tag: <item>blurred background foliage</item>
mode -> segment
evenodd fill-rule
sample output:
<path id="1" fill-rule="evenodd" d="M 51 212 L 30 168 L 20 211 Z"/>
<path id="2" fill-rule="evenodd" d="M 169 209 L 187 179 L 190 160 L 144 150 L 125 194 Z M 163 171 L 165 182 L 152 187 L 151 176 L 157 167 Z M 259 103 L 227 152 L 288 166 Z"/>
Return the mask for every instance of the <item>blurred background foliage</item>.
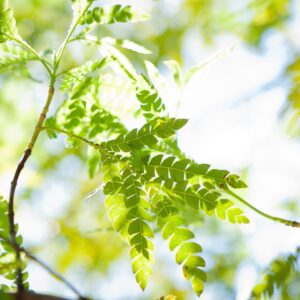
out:
<path id="1" fill-rule="evenodd" d="M 103 208 L 103 195 L 98 189 L 101 184 L 101 175 L 89 179 L 86 163 L 88 159 L 82 146 L 75 148 L 64 148 L 62 137 L 52 142 L 43 134 L 19 183 L 17 217 L 27 247 L 56 268 L 78 285 L 79 289 L 96 298 L 103 299 L 155 299 L 167 294 L 175 295 L 180 299 L 194 299 L 188 287 L 174 270 L 172 261 L 167 257 L 162 239 L 155 242 L 159 256 L 152 282 L 146 293 L 131 290 L 135 281 L 129 274 L 128 249 L 116 234 L 112 232 Z M 299 1 L 285 0 L 249 0 L 241 1 L 219 0 L 166 0 L 156 1 L 118 1 L 122 4 L 129 3 L 151 13 L 153 19 L 141 24 L 103 26 L 96 34 L 100 36 L 110 36 L 130 39 L 143 45 L 154 52 L 146 57 L 160 67 L 165 59 L 176 59 L 185 69 L 197 63 L 189 54 L 195 42 L 204 49 L 210 49 L 226 36 L 232 36 L 245 47 L 259 54 L 264 51 L 264 38 L 271 34 L 280 35 L 287 44 L 289 51 L 285 66 L 270 85 L 283 84 L 287 87 L 288 96 L 280 117 L 286 122 L 287 134 L 300 136 L 300 62 L 299 49 L 289 31 L 289 24 L 295 17 L 295 7 L 300 5 Z M 32 130 L 46 93 L 46 76 L 34 62 L 29 67 L 30 73 L 0 75 L 0 108 L 0 172 L 1 191 L 7 195 L 10 178 Z M 253 265 L 258 275 L 264 269 L 251 258 L 246 240 L 239 228 L 211 220 L 204 220 L 200 215 L 193 215 L 188 211 L 190 222 L 203 242 L 208 268 L 208 293 L 203 295 L 203 299 L 237 299 L 237 275 L 241 265 Z M 50 55 L 51 49 L 56 48 L 64 37 L 71 19 L 70 1 L 54 0 L 11 0 L 20 34 L 37 49 Z M 69 295 L 62 286 L 34 266 L 30 265 L 32 287 L 45 291 L 57 291 Z M 299 280 L 299 262 L 292 269 L 286 284 L 281 288 L 279 283 L 273 299 L 298 299 L 299 293 L 295 283 Z M 64 58 L 64 69 L 68 69 L 96 56 L 94 51 L 75 43 Z M 296 200 L 289 200 L 282 206 L 284 210 L 300 214 Z M 127 54 L 138 68 L 142 69 L 142 58 L 135 54 Z M 59 105 L 63 99 L 58 93 L 52 110 Z M 265 87 L 258 86 L 254 93 L 263 92 Z M 115 295 L 109 292 L 115 289 Z"/>

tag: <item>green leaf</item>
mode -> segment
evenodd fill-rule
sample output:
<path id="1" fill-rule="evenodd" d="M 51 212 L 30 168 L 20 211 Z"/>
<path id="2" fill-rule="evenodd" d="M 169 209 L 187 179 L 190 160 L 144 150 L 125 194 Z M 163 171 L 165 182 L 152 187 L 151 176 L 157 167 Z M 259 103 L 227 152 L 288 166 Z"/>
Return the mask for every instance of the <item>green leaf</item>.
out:
<path id="1" fill-rule="evenodd" d="M 5 73 L 11 71 L 17 72 L 18 71 L 26 69 L 26 64 L 30 61 L 34 60 L 35 58 L 32 54 L 20 47 L 10 42 L 0 44 L 0 73 Z"/>
<path id="2" fill-rule="evenodd" d="M 49 127 L 53 128 L 57 127 L 56 119 L 54 117 L 50 117 L 46 119 L 45 123 L 45 127 Z M 51 130 L 47 130 L 47 135 L 48 133 L 49 138 L 53 139 L 57 137 L 57 133 L 55 131 Z"/>
<path id="3" fill-rule="evenodd" d="M 74 68 L 67 72 L 64 76 L 61 83 L 60 90 L 65 93 L 69 92 L 71 96 L 71 98 L 74 93 L 74 89 L 76 91 L 80 90 L 80 86 L 83 86 L 88 74 L 92 74 L 94 72 L 103 68 L 108 64 L 109 60 L 110 59 L 104 58 L 102 59 L 98 59 L 93 61 L 89 61 L 79 67 Z"/>
<path id="4" fill-rule="evenodd" d="M 151 156 L 145 157 L 142 160 L 145 166 L 145 175 L 148 180 L 152 179 L 157 175 L 162 179 L 166 181 L 168 180 L 175 181 L 179 183 L 182 181 L 187 181 L 194 177 L 198 177 L 202 179 L 207 181 L 202 183 L 209 189 L 214 189 L 216 184 L 218 188 L 227 189 L 229 185 L 234 188 L 244 188 L 248 186 L 241 180 L 239 176 L 232 174 L 225 170 L 210 169 L 210 165 L 206 164 L 199 164 L 189 159 L 178 159 L 174 156 L 167 156 L 160 154 L 152 157 Z M 211 185 L 207 180 L 213 181 Z"/>
<path id="5" fill-rule="evenodd" d="M 90 140 L 97 140 L 104 135 L 107 137 L 117 133 L 127 132 L 127 130 L 117 117 L 105 109 L 98 103 L 98 99 L 94 97 L 93 90 L 88 89 L 78 90 L 78 84 L 73 82 L 73 91 L 78 91 L 70 98 L 66 99 L 58 110 L 55 119 L 52 117 L 51 121 L 55 126 L 80 136 L 85 136 Z M 78 146 L 80 142 L 76 139 L 68 138 L 69 146 Z M 85 94 L 76 99 L 79 95 L 79 91 Z M 70 85 L 70 82 L 66 83 L 64 84 Z M 81 73 L 79 76 L 83 76 Z"/>
<path id="6" fill-rule="evenodd" d="M 202 293 L 204 286 L 203 282 L 206 281 L 206 277 L 205 273 L 201 268 L 205 267 L 205 261 L 198 253 L 202 252 L 202 247 L 197 243 L 189 241 L 195 237 L 191 230 L 186 227 L 185 220 L 179 215 L 177 210 L 172 203 L 172 201 L 161 196 L 158 189 L 151 187 L 150 191 L 152 202 L 152 209 L 156 215 L 158 225 L 162 231 L 162 235 L 165 240 L 169 239 L 169 247 L 171 251 L 176 249 L 176 260 L 177 264 L 182 265 L 183 274 L 186 279 L 191 281 L 192 286 L 196 294 L 199 295 Z"/>
<path id="7" fill-rule="evenodd" d="M 151 273 L 150 264 L 152 260 L 153 243 L 148 239 L 154 236 L 153 231 L 144 219 L 145 215 L 145 210 L 148 206 L 147 202 L 144 201 L 145 194 L 140 183 L 133 174 L 130 169 L 126 168 L 122 174 L 122 178 L 123 182 L 122 189 L 125 196 L 125 206 L 129 209 L 127 217 L 129 221 L 128 231 L 129 237 L 129 243 L 131 247 L 131 255 L 133 262 L 133 270 L 135 271 L 136 279 L 142 289 L 144 289 L 147 283 L 148 277 Z M 147 270 L 143 267 L 137 270 L 136 265 L 137 264 L 136 260 L 146 263 Z M 149 262 L 144 262 L 146 258 Z M 145 218 L 148 219 L 147 213 Z M 144 260 L 141 256 L 145 258 Z"/>
<path id="8" fill-rule="evenodd" d="M 206 264 L 203 258 L 199 256 L 191 255 L 189 255 L 184 265 L 189 268 L 204 267 L 206 266 Z"/>
<path id="9" fill-rule="evenodd" d="M 165 240 L 169 238 L 175 232 L 176 228 L 180 226 L 185 225 L 185 221 L 181 216 L 175 215 L 165 220 L 162 221 L 165 222 L 164 226 L 162 230 L 162 235 Z"/>
<path id="10" fill-rule="evenodd" d="M 238 188 L 246 188 L 248 187 L 246 183 L 245 182 L 241 180 L 239 176 L 234 174 L 231 174 L 226 177 L 226 182 L 232 187 L 237 189 Z"/>
<path id="11" fill-rule="evenodd" d="M 174 60 L 167 60 L 169 61 L 164 61 L 164 64 L 172 71 L 174 80 L 178 88 L 182 88 L 183 84 L 184 84 L 183 80 L 183 76 L 181 68 L 179 64 Z"/>
<path id="12" fill-rule="evenodd" d="M 176 254 L 176 261 L 179 265 L 180 264 L 186 260 L 190 255 L 195 254 L 202 252 L 202 247 L 196 243 L 192 242 L 184 242 L 179 249 Z"/>
<path id="13" fill-rule="evenodd" d="M 187 204 L 191 207 L 198 210 L 199 209 L 203 210 L 206 213 L 210 213 L 210 211 L 214 210 L 217 204 L 217 199 L 219 198 L 220 194 L 214 191 L 211 191 L 198 185 L 194 185 L 190 186 L 185 182 L 181 182 L 174 185 L 170 189 L 175 195 L 179 196 L 182 201 Z"/>
<path id="14" fill-rule="evenodd" d="M 235 207 L 233 202 L 229 200 L 223 199 L 219 200 L 218 199 L 217 205 L 215 211 L 216 216 L 222 220 L 228 219 L 229 222 L 234 224 L 238 223 L 239 224 L 247 224 L 250 222 L 249 220 L 244 214 L 243 210 L 239 208 Z"/>
<path id="15" fill-rule="evenodd" d="M 136 96 L 140 104 L 141 109 L 145 118 L 145 119 L 150 120 L 154 119 L 159 116 L 162 117 L 166 115 L 165 110 L 165 106 L 156 89 L 147 79 L 146 77 L 142 75 L 141 78 L 141 82 L 138 86 L 137 84 L 136 92 Z"/>
<path id="16" fill-rule="evenodd" d="M 97 149 L 90 147 L 89 146 L 87 154 L 88 158 L 88 167 L 89 177 L 92 178 L 97 174 L 100 172 L 101 161 L 101 157 L 100 153 Z"/>
<path id="17" fill-rule="evenodd" d="M 180 182 L 184 180 L 187 180 L 195 176 L 201 176 L 206 174 L 208 169 L 209 169 L 209 165 L 205 164 L 198 164 L 188 159 L 183 159 L 179 160 L 172 156 L 165 157 L 161 154 L 153 157 L 144 157 L 143 161 L 145 165 L 145 170 L 147 178 L 152 179 L 157 173 L 163 180 L 173 180 L 177 182 Z"/>
<path id="18" fill-rule="evenodd" d="M 248 224 L 249 220 L 244 214 L 243 210 L 234 206 L 233 201 L 220 199 L 221 193 L 217 192 L 214 188 L 214 186 L 203 187 L 199 185 L 189 185 L 187 181 L 182 181 L 178 183 L 173 183 L 169 179 L 164 185 L 171 197 L 174 196 L 180 199 L 192 208 L 197 210 L 201 210 L 209 216 L 215 215 L 222 220 L 227 219 L 230 223 L 237 224 Z"/>
<path id="19" fill-rule="evenodd" d="M 228 189 L 228 185 L 229 185 L 234 188 L 246 188 L 247 186 L 240 178 L 239 176 L 234 174 L 230 174 L 229 171 L 226 170 L 210 169 L 203 177 L 207 179 L 213 180 L 216 185 L 220 188 L 225 190 Z"/>
<path id="20" fill-rule="evenodd" d="M 111 181 L 107 182 L 104 187 L 103 191 L 105 195 L 115 194 L 119 192 L 122 186 L 122 182 L 120 177 L 113 177 Z"/>
<path id="21" fill-rule="evenodd" d="M 252 289 L 251 295 L 251 299 L 255 299 L 257 300 L 264 299 L 268 298 L 273 299 L 274 293 L 276 290 L 280 299 L 285 299 L 285 293 L 283 289 L 284 286 L 288 286 L 289 281 L 292 273 L 294 273 L 300 256 L 300 248 L 298 247 L 294 254 L 292 254 L 274 259 L 269 266 L 265 271 L 260 282 Z"/>
<path id="22" fill-rule="evenodd" d="M 106 37 L 99 40 L 100 44 L 104 44 L 102 43 L 112 46 L 118 46 L 125 49 L 130 50 L 134 52 L 147 55 L 152 53 L 151 51 L 147 49 L 143 46 L 135 42 L 129 40 L 117 39 L 110 37 Z"/>
<path id="23" fill-rule="evenodd" d="M 88 132 L 88 136 L 89 138 L 93 138 L 97 137 L 104 132 L 109 136 L 112 134 L 116 134 L 127 131 L 124 125 L 120 122 L 119 118 L 114 115 L 99 105 L 95 104 L 93 104 L 88 112 L 87 119 L 87 127 L 89 127 L 85 130 Z"/>
<path id="24" fill-rule="evenodd" d="M 149 278 L 152 273 L 152 266 L 154 262 L 153 253 L 152 255 L 153 249 L 153 244 L 148 243 L 149 249 L 148 253 L 148 257 L 147 257 L 139 252 L 136 248 L 131 248 L 130 254 L 132 261 L 132 270 L 135 275 L 136 280 L 142 290 L 145 290 Z"/>
<path id="25" fill-rule="evenodd" d="M 192 287 L 194 291 L 197 295 L 198 296 L 200 296 L 202 293 L 204 289 L 204 283 L 202 279 L 196 276 L 194 276 L 191 281 L 192 285 Z"/>
<path id="26" fill-rule="evenodd" d="M 206 178 L 209 177 L 218 182 L 226 180 L 228 172 L 223 170 L 209 170 L 209 165 L 205 164 L 197 164 L 188 159 L 183 159 L 179 160 L 172 156 L 165 157 L 162 153 L 153 157 L 149 156 L 143 157 L 142 161 L 145 171 L 143 175 L 146 180 L 153 182 L 153 184 L 159 184 L 161 189 L 172 197 L 182 200 L 186 204 L 194 209 L 204 211 L 207 215 L 211 216 L 215 213 L 217 217 L 223 220 L 227 218 L 229 222 L 234 223 L 245 224 L 249 223 L 249 219 L 246 217 L 241 209 L 234 206 L 233 202 L 226 200 L 220 200 L 221 194 L 217 186 L 209 182 L 204 182 L 202 186 L 198 184 L 190 184 L 188 180 L 195 181 L 194 177 Z"/>
<path id="27" fill-rule="evenodd" d="M 109 59 L 116 64 L 123 73 L 135 84 L 138 78 L 137 73 L 135 69 L 129 59 L 116 48 L 113 46 L 103 42 L 99 41 L 98 43 L 99 47 L 98 47 L 101 54 L 103 56 Z"/>
<path id="28" fill-rule="evenodd" d="M 138 180 L 134 176 L 129 168 L 126 168 L 123 172 L 121 176 L 122 176 L 122 192 L 124 193 L 125 197 L 125 206 L 129 208 L 137 206 L 140 202 L 140 197 L 145 193 L 142 189 L 142 187 Z"/>
<path id="29" fill-rule="evenodd" d="M 1 43 L 5 42 L 11 38 L 6 35 L 16 36 L 17 34 L 16 22 L 14 16 L 13 17 L 13 12 L 11 8 L 9 8 L 8 1 L 9 0 L 0 0 L 0 43 Z"/>
<path id="30" fill-rule="evenodd" d="M 146 21 L 149 19 L 149 15 L 147 13 L 135 10 L 129 5 L 123 6 L 118 4 L 111 6 L 107 5 L 100 7 L 95 7 L 92 9 L 87 11 L 81 20 L 81 24 L 93 24 L 91 23 L 106 24 L 121 23 L 134 22 L 132 23 Z"/>
<path id="31" fill-rule="evenodd" d="M 155 201 L 153 196 L 152 202 L 152 206 L 153 205 L 155 206 L 153 207 L 158 217 L 163 219 L 177 213 L 178 211 L 173 205 L 172 201 L 168 200 L 170 199 L 165 199 L 161 200 L 161 199 L 156 203 L 154 203 Z"/>
<path id="32" fill-rule="evenodd" d="M 3 275 L 8 282 L 9 285 L 2 288 L 12 290 L 16 287 L 17 278 L 16 274 L 16 270 L 17 266 L 16 267 L 15 253 L 13 248 L 10 242 L 10 229 L 8 215 L 8 202 L 0 195 L 0 250 L 1 248 L 0 257 L 0 274 Z M 22 278 L 24 285 L 27 285 L 27 272 L 23 272 L 23 276 Z M 19 235 L 17 235 L 17 243 L 21 248 L 22 237 Z M 26 261 L 23 260 L 22 270 L 25 270 L 26 266 Z M 18 226 L 16 224 L 16 233 Z M 0 291 L 3 291 L 1 286 Z"/>
<path id="33" fill-rule="evenodd" d="M 172 251 L 184 242 L 184 241 L 189 240 L 195 237 L 193 233 L 188 229 L 187 228 L 183 228 L 177 227 L 179 228 L 176 228 L 174 233 L 171 238 L 169 242 L 169 247 L 171 251 Z"/>
<path id="34" fill-rule="evenodd" d="M 163 95 L 163 98 L 167 97 L 168 92 L 167 88 L 168 86 L 166 78 L 162 75 L 158 68 L 151 62 L 147 60 L 146 59 L 145 64 L 146 70 L 151 82 L 155 88 L 156 90 L 160 91 L 160 94 Z"/>
<path id="35" fill-rule="evenodd" d="M 124 203 L 124 196 L 122 195 L 114 195 L 110 196 L 106 196 L 105 204 L 108 210 L 108 214 L 109 218 L 113 225 L 114 229 L 118 232 L 125 228 L 128 223 L 127 214 L 128 212 L 126 207 Z"/>
<path id="36" fill-rule="evenodd" d="M 129 152 L 135 149 L 140 149 L 144 147 L 152 147 L 158 142 L 157 138 L 167 138 L 175 134 L 177 130 L 184 126 L 188 120 L 182 119 L 157 119 L 147 123 L 140 129 L 135 129 L 131 130 L 128 134 L 121 134 L 115 139 L 101 144 L 103 148 L 109 151 L 120 152 Z"/>
<path id="37" fill-rule="evenodd" d="M 144 236 L 145 236 L 153 238 L 153 232 L 149 225 L 141 218 L 136 218 L 130 222 L 128 229 L 129 234 L 131 234 L 133 235 L 139 232 L 142 232 Z"/>
<path id="38" fill-rule="evenodd" d="M 106 200 L 106 205 L 108 209 L 109 218 L 112 222 L 115 229 L 120 232 L 121 236 L 130 246 L 131 250 L 130 252 L 132 260 L 132 268 L 137 281 L 142 289 L 145 289 L 149 277 L 152 271 L 151 266 L 153 262 L 153 243 L 149 240 L 155 236 L 152 229 L 147 222 L 152 220 L 152 218 L 147 211 L 149 205 L 145 198 L 145 192 L 131 169 L 127 167 L 120 172 L 120 177 L 114 176 L 105 184 L 104 192 L 109 195 Z"/>

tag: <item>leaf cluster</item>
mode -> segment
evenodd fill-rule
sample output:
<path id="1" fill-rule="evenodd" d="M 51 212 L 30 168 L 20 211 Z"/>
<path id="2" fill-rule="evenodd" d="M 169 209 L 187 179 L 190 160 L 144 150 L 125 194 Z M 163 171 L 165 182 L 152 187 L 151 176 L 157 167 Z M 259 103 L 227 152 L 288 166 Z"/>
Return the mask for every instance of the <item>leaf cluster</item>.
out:
<path id="1" fill-rule="evenodd" d="M 111 24 L 119 22 L 119 23 L 136 22 L 145 21 L 150 17 L 146 14 L 135 10 L 129 5 L 123 6 L 119 4 L 111 6 L 109 5 L 99 7 L 95 7 L 92 9 L 87 11 L 81 20 L 81 24 L 91 24 L 95 22 L 99 24 Z"/>
<path id="2" fill-rule="evenodd" d="M 130 41 L 122 42 L 107 38 L 100 39 L 92 36 L 87 36 L 84 28 L 80 40 L 91 43 L 98 47 L 101 58 L 88 62 L 65 73 L 61 85 L 61 90 L 67 97 L 53 118 L 48 120 L 49 133 L 54 136 L 56 132 L 64 132 L 72 142 L 84 141 L 100 154 L 95 162 L 100 164 L 104 185 L 103 191 L 106 196 L 105 202 L 109 218 L 114 228 L 129 246 L 133 272 L 140 287 L 144 290 L 152 272 L 153 256 L 153 239 L 159 231 L 165 240 L 168 240 L 170 251 L 176 252 L 176 263 L 182 267 L 183 276 L 190 281 L 197 296 L 202 293 L 206 277 L 204 269 L 205 262 L 201 255 L 202 247 L 195 239 L 195 235 L 188 227 L 188 223 L 183 216 L 182 207 L 210 216 L 216 216 L 222 220 L 227 220 L 232 223 L 245 224 L 249 221 L 242 211 L 227 197 L 225 191 L 230 189 L 245 188 L 246 184 L 237 175 L 231 174 L 227 171 L 214 169 L 207 164 L 199 164 L 188 158 L 181 152 L 177 144 L 176 132 L 186 125 L 187 120 L 169 117 L 162 99 L 156 86 L 152 81 L 158 82 L 160 77 L 155 75 L 160 72 L 150 63 L 146 62 L 148 77 L 139 73 L 130 61 L 116 46 L 143 53 L 145 49 Z M 137 128 L 129 130 L 117 115 L 112 114 L 102 103 L 103 78 L 107 73 L 117 77 L 120 73 L 129 84 L 144 118 L 144 124 Z M 116 5 L 102 8 L 95 7 L 85 12 L 81 25 L 88 25 L 94 22 L 101 24 L 119 22 L 131 22 L 134 18 L 133 9 Z"/>
<path id="3" fill-rule="evenodd" d="M 10 42 L 8 42 L 0 44 L 0 73 L 5 73 L 12 72 L 12 71 L 16 73 L 22 71 L 24 75 L 29 75 L 28 71 L 26 67 L 27 63 L 35 59 L 36 59 L 32 54 L 23 48 L 20 47 Z"/>
<path id="4" fill-rule="evenodd" d="M 9 231 L 8 204 L 6 200 L 0 195 L 0 274 L 7 280 L 8 284 L 0 284 L 0 291 L 3 292 L 14 291 L 17 285 L 16 263 L 14 250 L 10 242 Z M 23 272 L 23 283 L 25 288 L 30 287 L 27 281 L 28 273 Z M 17 239 L 18 246 L 21 247 L 22 241 L 22 237 L 18 234 Z M 26 267 L 26 262 L 23 260 L 21 268 L 25 271 Z M 16 226 L 16 232 L 17 230 L 17 224 Z"/>
<path id="5" fill-rule="evenodd" d="M 9 35 L 13 36 L 17 34 L 16 22 L 13 16 L 13 12 L 11 8 L 9 8 L 8 4 L 8 0 L 0 0 L 0 43 L 2 43 L 8 40 L 9 40 L 8 34 Z"/>
<path id="6" fill-rule="evenodd" d="M 297 265 L 300 254 L 300 249 L 298 248 L 294 254 L 291 254 L 285 257 L 276 258 L 276 259 L 272 261 L 268 268 L 265 271 L 260 282 L 252 289 L 251 298 L 257 300 L 261 299 L 265 299 L 265 297 L 272 298 L 277 290 L 282 290 L 282 299 L 285 299 L 284 293 L 286 293 L 285 289 L 288 285 L 288 283 L 293 275 L 297 269 Z M 290 298 L 286 296 L 286 300 Z"/>

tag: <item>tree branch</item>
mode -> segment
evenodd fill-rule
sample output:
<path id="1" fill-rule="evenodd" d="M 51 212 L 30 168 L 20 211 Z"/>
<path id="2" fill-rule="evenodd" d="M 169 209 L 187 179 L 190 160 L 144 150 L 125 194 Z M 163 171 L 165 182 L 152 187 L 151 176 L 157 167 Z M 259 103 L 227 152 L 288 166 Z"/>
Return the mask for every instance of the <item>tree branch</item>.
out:
<path id="1" fill-rule="evenodd" d="M 0 299 L 3 300 L 69 300 L 65 298 L 48 295 L 36 293 L 29 291 L 22 291 L 24 292 L 12 293 L 0 293 Z"/>
<path id="2" fill-rule="evenodd" d="M 54 92 L 54 83 L 55 79 L 53 76 L 49 87 L 48 96 L 44 107 L 40 115 L 31 138 L 22 158 L 19 163 L 16 169 L 11 185 L 9 197 L 8 209 L 8 213 L 10 233 L 10 240 L 16 254 L 17 274 L 17 283 L 18 291 L 24 290 L 23 282 L 22 277 L 21 262 L 20 249 L 17 240 L 15 227 L 14 206 L 14 198 L 17 185 L 19 177 L 27 161 L 31 154 L 41 130 L 41 128 L 45 120 L 51 102 L 53 98 Z"/>

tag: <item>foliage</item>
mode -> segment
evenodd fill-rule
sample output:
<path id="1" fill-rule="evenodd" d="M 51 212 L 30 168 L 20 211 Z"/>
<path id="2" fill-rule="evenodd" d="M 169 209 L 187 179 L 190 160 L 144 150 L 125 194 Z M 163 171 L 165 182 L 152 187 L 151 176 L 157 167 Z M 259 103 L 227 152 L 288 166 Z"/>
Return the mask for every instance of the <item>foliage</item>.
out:
<path id="1" fill-rule="evenodd" d="M 250 4 L 250 8 L 252 13 L 252 17 L 249 25 L 245 30 L 245 39 L 251 44 L 257 45 L 262 40 L 263 34 L 271 28 L 279 28 L 290 15 L 291 7 L 290 1 L 286 0 L 270 0 L 262 2 L 258 0 L 252 0 Z"/>
<path id="2" fill-rule="evenodd" d="M 7 42 L 0 45 L 0 73 L 5 73 L 9 71 L 12 71 L 16 72 L 22 70 L 26 70 L 26 64 L 30 61 L 35 59 L 35 58 L 32 54 L 20 47 L 13 44 L 9 42 Z"/>
<path id="3" fill-rule="evenodd" d="M 109 217 L 115 229 L 129 245 L 133 271 L 137 281 L 142 289 L 146 288 L 153 261 L 153 246 L 154 228 L 158 226 L 164 238 L 169 240 L 171 250 L 176 250 L 176 262 L 182 266 L 185 278 L 191 281 L 194 291 L 201 295 L 206 277 L 203 269 L 205 262 L 198 254 L 202 249 L 200 245 L 189 240 L 195 236 L 188 228 L 184 227 L 186 222 L 178 209 L 182 203 L 193 209 L 204 212 L 208 215 L 215 215 L 222 219 L 227 219 L 232 223 L 248 223 L 249 221 L 240 208 L 234 207 L 232 201 L 222 197 L 223 191 L 232 188 L 246 188 L 245 184 L 238 176 L 222 170 L 211 169 L 208 164 L 198 164 L 186 158 L 178 149 L 172 153 L 163 151 L 174 139 L 176 132 L 186 124 L 187 120 L 171 118 L 165 113 L 165 107 L 153 83 L 145 76 L 139 76 L 130 61 L 106 39 L 99 40 L 90 36 L 81 35 L 81 39 L 91 41 L 99 47 L 103 58 L 88 62 L 67 72 L 62 80 L 61 91 L 67 94 L 67 98 L 53 118 L 48 120 L 47 129 L 51 135 L 59 131 L 64 133 L 75 142 L 87 138 L 89 145 L 100 152 L 104 185 L 104 192 L 107 196 L 106 203 Z M 142 127 L 127 131 L 126 126 L 102 106 L 100 94 L 103 76 L 109 71 L 116 76 L 120 71 L 135 91 L 146 122 Z M 129 21 L 133 20 L 125 12 L 132 10 L 115 6 L 101 10 L 97 7 L 85 12 L 81 24 L 90 24 L 93 19 L 98 23 L 111 23 L 115 21 Z M 110 15 L 109 21 L 102 21 L 98 14 Z M 106 140 L 109 135 L 117 135 L 114 139 Z M 91 117 L 91 112 L 97 112 L 97 118 Z M 167 204 L 160 211 L 155 207 Z M 170 211 L 170 215 L 163 211 Z"/>
<path id="4" fill-rule="evenodd" d="M 288 282 L 297 270 L 297 265 L 300 253 L 300 249 L 298 248 L 295 253 L 282 258 L 278 258 L 271 262 L 270 266 L 268 268 L 265 272 L 260 282 L 254 287 L 252 291 L 251 298 L 256 299 L 265 299 L 265 297 L 270 298 L 274 296 L 276 290 L 281 290 L 281 299 L 294 299 L 289 297 L 289 294 L 286 288 L 288 286 Z"/>
<path id="5" fill-rule="evenodd" d="M 147 14 L 139 12 L 134 11 L 131 5 L 124 6 L 117 4 L 118 5 L 109 6 L 95 7 L 91 10 L 87 11 L 81 20 L 81 24 L 90 24 L 94 22 L 101 24 L 112 24 L 116 22 L 126 23 L 127 22 L 135 22 L 144 21 L 149 18 Z"/>
<path id="6" fill-rule="evenodd" d="M 8 204 L 6 200 L 0 195 L 0 275 L 3 275 L 7 281 L 9 285 L 3 284 L 0 285 L 0 291 L 6 291 L 15 290 L 17 284 L 15 255 L 14 250 L 9 241 L 10 240 L 9 235 L 8 209 Z M 28 273 L 24 271 L 23 276 L 23 283 L 26 288 L 30 287 L 29 286 L 27 281 Z M 22 238 L 19 234 L 17 237 L 17 242 L 20 248 L 22 243 Z M 26 264 L 24 259 L 23 261 L 22 270 L 26 270 Z"/>
<path id="7" fill-rule="evenodd" d="M 300 61 L 299 57 L 295 57 L 295 58 L 292 63 L 288 65 L 286 69 L 286 73 L 290 80 L 291 84 L 288 97 L 288 102 L 286 105 L 287 109 L 285 111 L 290 113 L 289 124 L 288 128 L 292 135 L 294 135 L 298 136 L 299 134 L 299 124 L 300 104 L 300 100 L 299 102 L 300 96 L 300 87 L 299 83 L 300 75 Z"/>
<path id="8" fill-rule="evenodd" d="M 8 0 L 1 0 L 0 3 L 0 43 L 2 43 L 8 40 L 10 40 L 9 39 L 8 35 L 15 36 L 17 32 L 16 26 L 16 22 L 13 16 L 13 12 L 11 8 L 9 8 L 8 4 Z"/>
<path id="9" fill-rule="evenodd" d="M 232 223 L 249 223 L 240 208 L 235 208 L 230 200 L 221 198 L 222 192 L 230 187 L 235 188 L 245 188 L 245 184 L 238 176 L 222 170 L 210 169 L 208 164 L 198 164 L 188 159 L 182 159 L 163 153 L 156 153 L 157 145 L 168 145 L 176 132 L 186 124 L 187 120 L 170 118 L 166 116 L 160 119 L 156 116 L 165 110 L 162 101 L 152 83 L 145 77 L 141 77 L 144 88 L 140 88 L 140 80 L 133 80 L 131 63 L 123 56 L 110 60 L 105 56 L 104 61 L 107 65 L 116 63 L 128 78 L 131 83 L 138 88 L 137 97 L 140 103 L 140 108 L 144 113 L 147 122 L 140 128 L 119 134 L 116 138 L 99 143 L 100 137 L 90 145 L 100 152 L 105 185 L 104 192 L 107 196 L 106 203 L 110 219 L 115 229 L 129 245 L 131 249 L 132 269 L 141 288 L 145 288 L 151 272 L 151 265 L 153 261 L 153 244 L 151 240 L 154 236 L 155 219 L 166 240 L 175 232 L 170 241 L 170 249 L 175 250 L 178 246 L 176 260 L 178 264 L 183 264 L 183 270 L 185 278 L 190 280 L 195 291 L 199 296 L 202 292 L 205 279 L 205 272 L 200 268 L 205 266 L 204 260 L 196 254 L 203 249 L 197 243 L 188 241 L 195 236 L 188 228 L 182 227 L 185 223 L 176 207 L 182 202 L 192 208 L 210 215 L 216 214 L 221 220 L 227 218 Z M 68 92 L 68 98 L 62 106 L 68 105 L 67 114 L 61 115 L 62 108 L 59 109 L 55 124 L 66 130 L 72 130 L 70 137 L 74 139 L 74 133 L 91 138 L 87 132 L 84 120 L 87 119 L 88 105 L 94 106 L 99 98 L 98 90 L 101 85 L 99 78 L 89 76 L 99 67 L 104 65 L 103 60 L 88 63 L 67 73 L 62 81 L 62 91 Z M 156 205 L 163 205 L 166 201 L 172 204 L 163 209 L 171 209 L 172 215 L 164 215 L 163 210 L 156 211 Z M 105 131 L 112 130 L 113 135 L 117 133 L 119 126 L 111 125 L 106 122 L 107 127 Z M 47 128 L 52 133 L 56 128 Z M 88 98 L 93 92 L 95 97 Z M 163 198 L 156 204 L 157 198 Z M 173 230 L 168 234 L 164 233 L 168 230 Z M 87 100 L 92 101 L 87 105 Z M 89 120 L 87 124 L 93 124 Z"/>

